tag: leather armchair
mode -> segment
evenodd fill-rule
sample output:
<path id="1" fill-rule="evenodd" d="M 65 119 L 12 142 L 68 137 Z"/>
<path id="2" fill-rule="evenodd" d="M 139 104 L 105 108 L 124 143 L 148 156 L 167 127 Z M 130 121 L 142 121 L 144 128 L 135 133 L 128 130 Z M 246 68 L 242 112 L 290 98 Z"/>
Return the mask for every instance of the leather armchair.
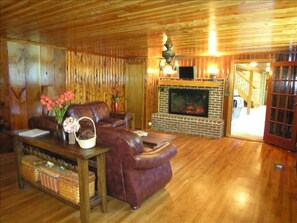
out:
<path id="1" fill-rule="evenodd" d="M 106 154 L 107 184 L 107 194 L 130 204 L 133 209 L 139 208 L 141 203 L 165 186 L 169 182 L 172 177 L 172 171 L 170 163 L 170 159 L 177 153 L 176 147 L 172 144 L 168 144 L 156 150 L 145 150 L 141 139 L 138 135 L 127 129 L 103 128 L 97 128 L 97 143 L 103 145 L 111 147 L 111 151 Z"/>

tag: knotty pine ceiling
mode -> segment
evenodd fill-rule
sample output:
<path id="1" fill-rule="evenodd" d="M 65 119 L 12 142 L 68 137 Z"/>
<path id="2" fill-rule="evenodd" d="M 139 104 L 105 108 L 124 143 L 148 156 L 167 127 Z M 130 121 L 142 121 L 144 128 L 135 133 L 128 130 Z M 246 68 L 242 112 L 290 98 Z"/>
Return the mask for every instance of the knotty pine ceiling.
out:
<path id="1" fill-rule="evenodd" d="M 297 0 L 244 0 L 219 0 L 215 1 L 199 0 L 173 0 L 169 1 L 161 0 L 108 0 L 102 1 L 78 0 L 74 1 L 42 0 L 18 1 L 0 0 L 0 28 L 1 38 L 5 40 L 20 40 L 31 43 L 41 44 L 97 54 L 127 58 L 134 57 L 161 57 L 164 43 L 167 37 L 171 37 L 176 55 L 182 55 L 186 57 L 192 57 L 204 55 L 226 55 L 244 53 L 267 52 L 274 52 L 296 50 L 297 40 Z M 216 41 L 209 44 L 209 38 L 211 34 Z M 210 46 L 214 49 L 210 53 Z"/>

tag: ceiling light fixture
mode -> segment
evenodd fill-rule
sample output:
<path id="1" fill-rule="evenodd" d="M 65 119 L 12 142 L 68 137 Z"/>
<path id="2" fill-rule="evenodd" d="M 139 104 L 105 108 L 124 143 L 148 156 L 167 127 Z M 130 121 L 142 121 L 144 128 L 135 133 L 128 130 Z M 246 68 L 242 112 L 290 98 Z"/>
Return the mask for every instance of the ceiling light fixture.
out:
<path id="1" fill-rule="evenodd" d="M 166 50 L 162 51 L 162 57 L 165 59 L 161 59 L 160 64 L 160 69 L 162 72 L 164 77 L 165 76 L 171 76 L 175 74 L 178 67 L 178 62 L 176 61 L 174 61 L 174 65 L 171 65 L 171 61 L 175 58 L 175 52 L 171 49 L 173 45 L 171 39 L 169 38 L 167 38 L 167 40 L 164 45 L 166 48 Z"/>
<path id="2" fill-rule="evenodd" d="M 162 51 L 162 57 L 165 58 L 167 64 L 170 64 L 172 60 L 172 58 L 173 60 L 175 56 L 175 52 L 171 49 L 173 45 L 171 40 L 169 37 L 164 45 L 166 48 L 166 50 Z"/>

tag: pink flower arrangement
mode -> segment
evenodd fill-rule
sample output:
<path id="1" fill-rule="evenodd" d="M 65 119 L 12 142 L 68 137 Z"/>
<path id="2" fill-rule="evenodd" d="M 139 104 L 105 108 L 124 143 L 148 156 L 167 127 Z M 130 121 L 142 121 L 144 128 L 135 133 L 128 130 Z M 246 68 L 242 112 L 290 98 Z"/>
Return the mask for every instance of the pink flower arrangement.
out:
<path id="1" fill-rule="evenodd" d="M 67 91 L 59 96 L 58 99 L 57 99 L 53 101 L 52 99 L 45 95 L 41 95 L 40 102 L 43 106 L 45 106 L 48 111 L 52 111 L 51 110 L 55 112 L 57 122 L 60 124 L 62 124 L 63 120 L 63 118 L 69 106 L 72 99 L 73 99 L 74 95 L 72 91 Z"/>
<path id="2" fill-rule="evenodd" d="M 112 98 L 113 102 L 118 102 L 119 98 L 120 98 L 119 94 L 119 90 L 115 87 L 113 87 L 112 90 Z"/>
<path id="3" fill-rule="evenodd" d="M 76 132 L 80 129 L 80 125 L 78 120 L 75 118 L 71 117 L 67 117 L 64 121 L 63 123 L 63 127 L 66 132 L 68 133 L 72 133 Z"/>

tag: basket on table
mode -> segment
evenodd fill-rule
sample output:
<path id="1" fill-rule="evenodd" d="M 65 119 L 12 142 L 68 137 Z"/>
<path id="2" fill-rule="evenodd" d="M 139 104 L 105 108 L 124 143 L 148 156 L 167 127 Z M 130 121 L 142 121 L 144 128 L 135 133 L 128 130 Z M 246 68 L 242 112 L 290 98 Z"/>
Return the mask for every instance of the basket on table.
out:
<path id="1" fill-rule="evenodd" d="M 48 162 L 47 165 L 41 166 L 40 169 L 40 177 L 41 185 L 47 188 L 48 189 L 53 191 L 57 193 L 59 192 L 58 188 L 59 175 L 60 177 L 61 172 L 65 171 L 66 170 L 62 167 L 52 164 Z"/>
<path id="2" fill-rule="evenodd" d="M 74 203 L 78 204 L 80 200 L 79 193 L 79 183 L 78 174 L 75 172 L 69 170 L 65 170 L 60 174 L 58 183 L 59 187 L 59 192 L 60 196 Z M 94 196 L 95 192 L 95 175 L 93 172 L 89 171 L 89 196 L 90 198 Z"/>
<path id="3" fill-rule="evenodd" d="M 21 160 L 22 166 L 21 164 L 22 175 L 25 179 L 34 182 L 36 182 L 40 180 L 40 167 L 46 163 L 46 161 L 34 155 L 24 155 Z"/>
<path id="4" fill-rule="evenodd" d="M 88 149 L 94 147 L 96 144 L 96 129 L 94 121 L 90 118 L 86 116 L 84 116 L 80 118 L 79 117 L 78 122 L 83 119 L 87 119 L 91 121 L 93 125 L 94 131 L 94 136 L 88 139 L 82 139 L 78 137 L 77 136 L 75 132 L 75 136 L 76 140 L 77 141 L 80 147 L 84 149 Z"/>

